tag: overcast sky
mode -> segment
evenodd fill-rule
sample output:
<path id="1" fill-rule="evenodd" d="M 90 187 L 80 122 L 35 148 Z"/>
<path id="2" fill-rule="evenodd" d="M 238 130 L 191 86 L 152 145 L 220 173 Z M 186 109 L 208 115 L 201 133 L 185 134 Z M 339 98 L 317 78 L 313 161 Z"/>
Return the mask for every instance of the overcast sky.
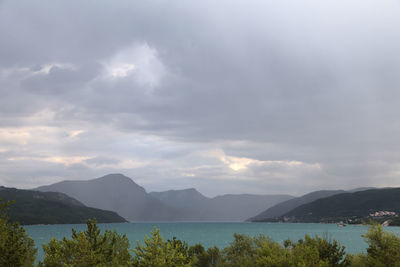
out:
<path id="1" fill-rule="evenodd" d="M 123 173 L 150 191 L 156 191 L 194 187 L 207 196 L 228 193 L 287 193 L 297 195 L 319 189 L 344 189 L 365 186 L 400 186 L 400 2 L 396 0 L 282 0 L 278 1 L 232 0 L 89 1 L 55 0 L 30 1 L 0 0 L 0 185 L 22 188 L 31 188 L 68 179 L 91 179 L 110 173 Z"/>

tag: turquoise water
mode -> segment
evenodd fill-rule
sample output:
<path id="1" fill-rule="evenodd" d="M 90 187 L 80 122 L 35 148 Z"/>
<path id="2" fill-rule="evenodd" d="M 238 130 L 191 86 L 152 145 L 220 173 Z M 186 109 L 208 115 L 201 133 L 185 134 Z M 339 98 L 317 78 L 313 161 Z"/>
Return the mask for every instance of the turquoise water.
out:
<path id="1" fill-rule="evenodd" d="M 350 253 L 360 252 L 364 252 L 367 246 L 362 237 L 367 231 L 368 227 L 359 225 L 351 225 L 344 227 L 339 227 L 335 224 L 304 224 L 298 223 L 294 224 L 288 223 L 118 223 L 114 224 L 99 224 L 99 227 L 103 230 L 107 229 L 114 230 L 121 234 L 126 234 L 133 249 L 137 241 L 143 242 L 143 240 L 156 226 L 160 231 L 161 235 L 166 239 L 176 238 L 187 242 L 191 245 L 199 243 L 206 247 L 210 247 L 215 245 L 222 248 L 228 245 L 233 239 L 233 233 L 246 234 L 252 236 L 263 234 L 270 237 L 277 242 L 282 242 L 287 239 L 297 240 L 304 237 L 305 234 L 322 236 L 326 235 L 337 240 L 342 244 L 346 246 L 346 251 Z M 73 228 L 79 231 L 85 230 L 87 225 L 81 224 L 68 224 L 64 225 L 47 225 L 25 226 L 27 233 L 33 238 L 38 249 L 38 259 L 43 260 L 43 252 L 41 248 L 41 244 L 48 243 L 51 238 L 61 239 L 64 237 L 71 237 L 71 229 Z M 385 229 L 400 235 L 400 227 L 388 227 Z"/>

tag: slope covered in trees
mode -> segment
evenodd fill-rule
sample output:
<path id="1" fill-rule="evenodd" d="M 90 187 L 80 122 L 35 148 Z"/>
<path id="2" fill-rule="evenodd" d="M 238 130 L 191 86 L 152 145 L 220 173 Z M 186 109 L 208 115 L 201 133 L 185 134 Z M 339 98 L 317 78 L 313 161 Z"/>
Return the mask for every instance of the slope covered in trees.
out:
<path id="1" fill-rule="evenodd" d="M 29 190 L 21 190 L 13 188 L 0 187 L 0 199 L 16 202 L 9 206 L 9 217 L 10 221 L 17 221 L 24 225 L 31 224 L 35 224 L 84 223 L 89 219 L 95 218 L 100 222 L 104 223 L 119 222 L 126 222 L 126 220 L 114 212 L 87 207 L 78 201 L 62 193 L 52 192 L 40 192 Z"/>
<path id="2" fill-rule="evenodd" d="M 292 221 L 303 222 L 332 222 L 353 220 L 362 219 L 368 219 L 370 214 L 381 211 L 385 211 L 394 212 L 400 215 L 400 188 L 388 188 L 386 189 L 375 189 L 350 193 L 344 193 L 325 198 L 319 199 L 307 204 L 302 205 L 282 215 L 281 218 L 285 217 Z"/>
<path id="3" fill-rule="evenodd" d="M 300 197 L 290 199 L 286 201 L 277 204 L 265 210 L 257 215 L 253 217 L 248 219 L 248 221 L 262 221 L 266 219 L 274 218 L 279 217 L 295 208 L 304 204 L 309 203 L 318 199 L 346 192 L 343 190 L 321 190 L 319 191 L 315 191 L 304 195 Z"/>

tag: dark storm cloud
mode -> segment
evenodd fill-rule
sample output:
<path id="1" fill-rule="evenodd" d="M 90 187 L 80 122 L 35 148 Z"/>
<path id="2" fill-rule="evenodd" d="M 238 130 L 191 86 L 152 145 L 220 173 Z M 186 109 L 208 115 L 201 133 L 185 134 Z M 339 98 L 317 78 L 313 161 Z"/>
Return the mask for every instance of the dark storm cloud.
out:
<path id="1" fill-rule="evenodd" d="M 39 3 L 12 1 L 0 1 L 0 96 L 0 124 L 4 129 L 5 151 L 19 150 L 17 157 L 40 146 L 39 134 L 32 133 L 34 127 L 44 126 L 57 128 L 57 133 L 47 140 L 42 140 L 43 153 L 49 156 L 59 153 L 57 160 L 69 166 L 82 166 L 89 169 L 81 171 L 84 175 L 119 168 L 142 177 L 143 182 L 163 187 L 170 181 L 203 181 L 210 179 L 227 182 L 233 191 L 243 188 L 256 191 L 261 183 L 270 191 L 296 190 L 290 185 L 303 181 L 304 191 L 315 186 L 330 187 L 333 179 L 339 187 L 346 187 L 377 184 L 376 177 L 382 177 L 382 184 L 395 184 L 398 171 L 400 126 L 397 121 L 400 115 L 398 106 L 400 79 L 400 25 L 398 1 L 303 1 L 198 1 L 43 1 Z M 79 177 L 79 167 L 75 170 L 65 170 L 65 177 Z M 23 138 L 14 132 L 30 126 L 24 133 L 32 138 Z M 301 162 L 298 168 L 288 167 L 291 160 Z M 308 169 L 318 163 L 321 169 Z M 197 156 L 198 150 L 208 155 Z M 239 169 L 232 172 L 229 164 Z"/>

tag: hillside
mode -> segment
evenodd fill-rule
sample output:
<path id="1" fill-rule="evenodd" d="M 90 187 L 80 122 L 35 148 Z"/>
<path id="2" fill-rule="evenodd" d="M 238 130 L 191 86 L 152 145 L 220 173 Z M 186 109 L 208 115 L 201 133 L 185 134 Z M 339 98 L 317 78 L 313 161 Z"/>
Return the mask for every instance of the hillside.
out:
<path id="1" fill-rule="evenodd" d="M 170 207 L 165 205 L 155 198 L 146 193 L 145 189 L 137 184 L 131 179 L 121 174 L 110 174 L 96 179 L 81 181 L 64 181 L 47 186 L 44 186 L 34 189 L 39 191 L 54 192 L 61 192 L 77 199 L 86 205 L 91 207 L 109 210 L 113 210 L 129 221 L 161 221 L 172 220 L 179 214 L 179 210 Z"/>
<path id="2" fill-rule="evenodd" d="M 302 205 L 282 215 L 281 218 L 285 217 L 291 221 L 302 222 L 336 222 L 342 220 L 344 221 L 349 219 L 368 218 L 370 213 L 381 211 L 391 211 L 400 214 L 400 188 L 388 188 L 386 189 L 375 189 L 351 193 L 344 193 L 325 198 L 319 199 L 307 204 Z"/>
<path id="3" fill-rule="evenodd" d="M 253 217 L 248 219 L 248 221 L 262 221 L 268 219 L 279 217 L 295 208 L 305 204 L 309 203 L 318 199 L 347 192 L 343 190 L 321 190 L 319 191 L 315 191 L 307 194 L 300 197 L 294 198 L 288 200 L 277 204 L 269 208 L 264 211 Z"/>
<path id="4" fill-rule="evenodd" d="M 22 224 L 68 224 L 85 223 L 89 219 L 96 218 L 99 223 L 125 222 L 127 221 L 114 212 L 87 207 L 78 201 L 62 193 L 48 192 L 40 192 L 29 190 L 21 190 L 13 188 L 0 187 L 0 199 L 7 200 L 15 200 L 14 204 L 10 205 L 10 209 L 8 213 L 11 221 L 18 221 Z"/>

